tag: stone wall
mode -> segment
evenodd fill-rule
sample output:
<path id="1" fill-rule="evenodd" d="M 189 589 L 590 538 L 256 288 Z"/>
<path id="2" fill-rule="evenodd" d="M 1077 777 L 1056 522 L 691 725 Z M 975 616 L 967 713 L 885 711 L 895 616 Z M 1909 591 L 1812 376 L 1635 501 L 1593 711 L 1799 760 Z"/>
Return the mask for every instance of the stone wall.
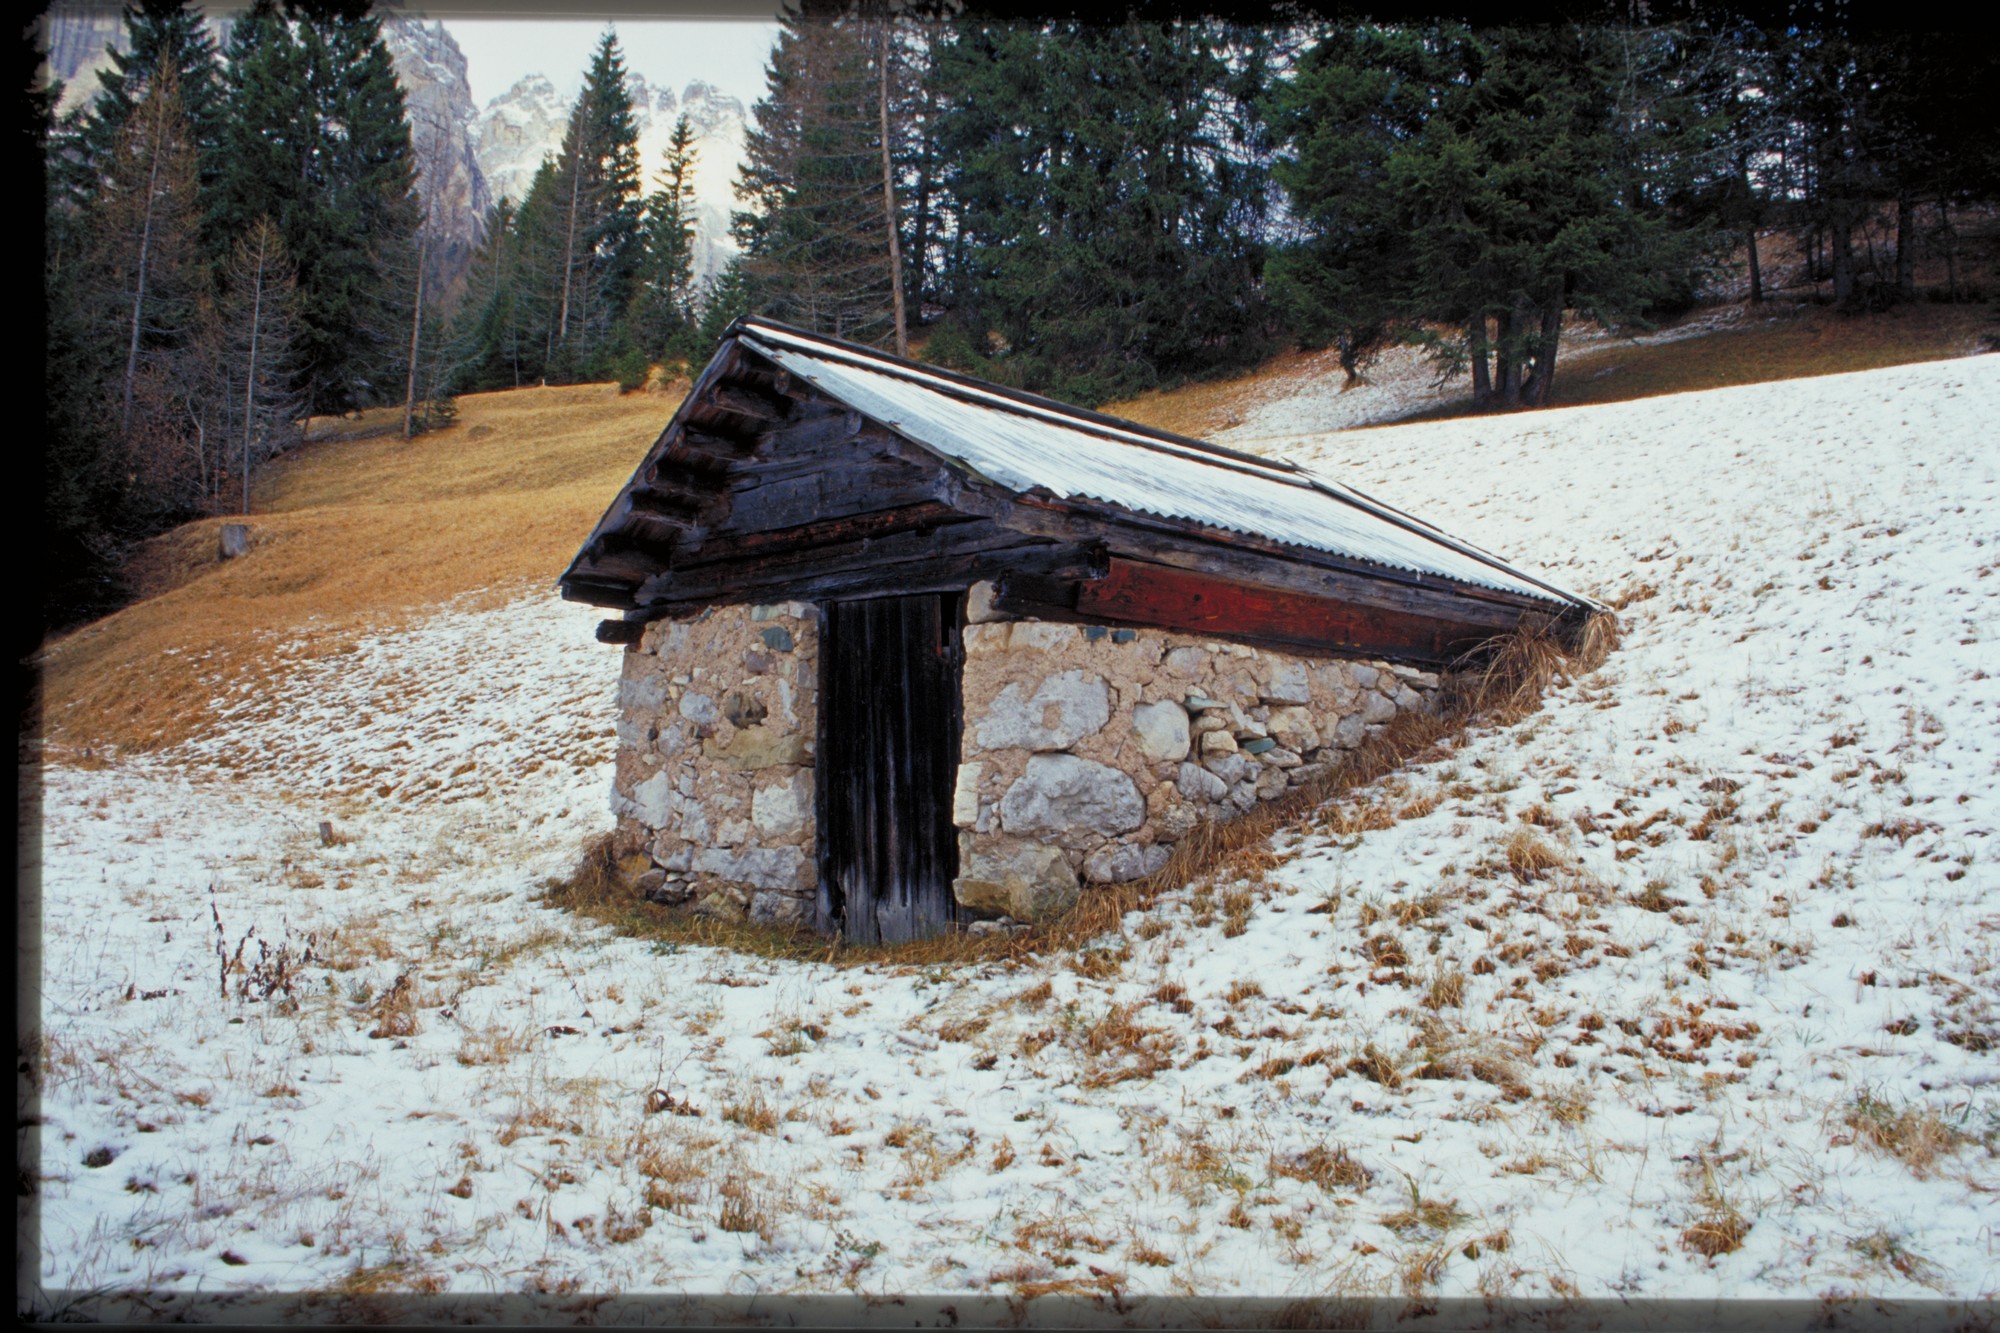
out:
<path id="1" fill-rule="evenodd" d="M 961 842 L 957 899 L 976 916 L 1045 920 L 1072 906 L 1084 885 L 1136 879 L 1164 865 L 1172 845 L 1203 820 L 1229 818 L 1323 773 L 1401 711 L 1432 708 L 1436 676 L 1386 663 L 1311 659 L 1168 632 L 990 620 L 965 627 L 964 728 L 952 815 Z M 620 688 L 619 748 L 612 799 L 621 869 L 646 897 L 713 915 L 780 922 L 810 920 L 817 889 L 813 760 L 817 732 L 818 614 L 809 604 L 712 608 L 691 619 L 653 623 L 626 653 Z M 977 588 L 968 604 L 975 619 L 987 615 Z"/>
<path id="2" fill-rule="evenodd" d="M 618 753 L 612 799 L 620 866 L 647 897 L 714 915 L 783 922 L 810 919 L 816 888 L 813 754 L 817 727 L 817 612 L 805 603 L 711 608 L 691 619 L 655 622 L 625 654 L 619 693 Z"/>
<path id="3" fill-rule="evenodd" d="M 1325 772 L 1399 712 L 1434 707 L 1435 675 L 1385 663 L 1311 659 L 1172 633 L 1027 621 L 972 624 L 965 629 L 964 730 L 953 815 L 960 832 L 959 902 L 982 914 L 1045 920 L 1072 905 L 1082 885 L 1135 879 L 1164 865 L 1172 845 L 1203 819 L 1227 819 Z"/>

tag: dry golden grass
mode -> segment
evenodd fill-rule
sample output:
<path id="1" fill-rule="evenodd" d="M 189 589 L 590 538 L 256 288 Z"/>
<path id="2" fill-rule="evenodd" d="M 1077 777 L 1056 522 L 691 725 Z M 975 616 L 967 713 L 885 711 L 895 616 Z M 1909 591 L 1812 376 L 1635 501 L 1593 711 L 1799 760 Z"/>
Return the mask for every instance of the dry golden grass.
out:
<path id="1" fill-rule="evenodd" d="M 617 396 L 611 386 L 589 385 L 468 395 L 454 426 L 413 440 L 378 438 L 310 443 L 277 460 L 256 479 L 250 554 L 224 564 L 217 559 L 217 527 L 229 517 L 195 522 L 159 538 L 136 560 L 133 581 L 148 598 L 48 644 L 43 651 L 45 735 L 56 745 L 151 750 L 195 735 L 207 718 L 214 681 L 258 682 L 286 669 L 268 653 L 268 634 L 280 634 L 316 655 L 349 650 L 354 635 L 469 594 L 494 602 L 551 585 L 678 404 L 676 393 Z"/>
<path id="2" fill-rule="evenodd" d="M 1355 1160 L 1344 1146 L 1315 1145 L 1303 1152 L 1286 1156 L 1272 1156 L 1269 1169 L 1275 1175 L 1311 1182 L 1329 1193 L 1366 1190 L 1375 1174 Z"/>
<path id="3" fill-rule="evenodd" d="M 1940 1158 L 1947 1157 L 1976 1139 L 1945 1121 L 1938 1112 L 1927 1107 L 1907 1106 L 1900 1110 L 1864 1092 L 1845 1110 L 1842 1120 L 1861 1142 L 1903 1162 L 1920 1179 L 1934 1171 Z"/>
<path id="4" fill-rule="evenodd" d="M 1454 1200 L 1424 1199 L 1414 1182 L 1409 1184 L 1410 1202 L 1408 1206 L 1385 1215 L 1380 1220 L 1385 1227 L 1397 1232 L 1426 1231 L 1442 1234 L 1469 1218 Z"/>
<path id="5" fill-rule="evenodd" d="M 1830 308 L 1811 307 L 1797 318 L 1651 346 L 1614 345 L 1591 348 L 1559 362 L 1550 406 L 1562 407 L 1614 402 L 1672 393 L 1874 369 L 1964 355 L 1994 324 L 1994 306 L 1918 303 L 1871 315 L 1844 315 Z"/>
<path id="6" fill-rule="evenodd" d="M 1151 390 L 1135 398 L 1102 405 L 1099 411 L 1160 429 L 1204 439 L 1239 424 L 1260 401 L 1281 395 L 1289 387 L 1343 375 L 1335 350 L 1312 352 L 1293 351 L 1281 354 L 1253 370 L 1231 378 L 1195 383 L 1168 390 Z"/>
<path id="7" fill-rule="evenodd" d="M 1795 318 L 1764 319 L 1776 306 L 1750 312 L 1751 327 L 1651 345 L 1614 342 L 1581 348 L 1566 339 L 1549 407 L 1564 407 L 1624 401 L 1679 392 L 1872 369 L 1962 356 L 1994 329 L 1995 307 L 1992 303 L 1951 305 L 1919 302 L 1874 315 L 1845 315 L 1826 307 L 1805 306 Z M 1251 372 L 1232 378 L 1193 384 L 1104 405 L 1102 411 L 1155 427 L 1203 439 L 1240 423 L 1258 403 L 1283 393 L 1287 385 L 1333 380 L 1342 375 L 1335 352 L 1294 352 L 1276 357 Z M 1469 380 L 1459 377 L 1467 399 L 1405 419 L 1444 419 L 1470 413 Z"/>
<path id="8" fill-rule="evenodd" d="M 1752 1224 L 1734 1210 L 1717 1210 L 1698 1219 L 1681 1232 L 1681 1242 L 1684 1248 L 1711 1260 L 1740 1248 Z"/>

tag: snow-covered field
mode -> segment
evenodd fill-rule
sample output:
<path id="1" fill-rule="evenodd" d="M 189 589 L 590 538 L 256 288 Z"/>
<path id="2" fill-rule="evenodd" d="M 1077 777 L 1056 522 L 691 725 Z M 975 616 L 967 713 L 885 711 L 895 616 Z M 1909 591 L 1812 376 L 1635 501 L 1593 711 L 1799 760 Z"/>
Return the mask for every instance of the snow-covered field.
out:
<path id="1" fill-rule="evenodd" d="M 1002 966 L 846 969 L 647 944 L 529 902 L 607 824 L 615 652 L 590 641 L 593 613 L 540 599 L 497 613 L 445 609 L 418 628 L 301 661 L 283 698 L 235 697 L 215 733 L 172 754 L 45 773 L 41 1281 L 47 1289 L 1102 1294 L 1995 1299 L 2000 1293 L 2000 577 L 2000 358 L 1989 357 L 1567 411 L 1295 438 L 1289 454 L 1623 607 L 1624 648 L 1520 725 L 1473 735 L 1444 760 L 1385 780 L 1221 883 L 1189 886 L 1086 953 Z M 1303 407 L 1262 424 L 1312 430 Z"/>

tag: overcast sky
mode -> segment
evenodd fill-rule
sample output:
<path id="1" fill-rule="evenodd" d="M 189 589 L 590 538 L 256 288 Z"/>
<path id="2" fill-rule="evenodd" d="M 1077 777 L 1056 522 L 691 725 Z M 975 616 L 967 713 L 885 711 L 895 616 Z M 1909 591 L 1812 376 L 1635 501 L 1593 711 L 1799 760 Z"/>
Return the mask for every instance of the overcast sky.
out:
<path id="1" fill-rule="evenodd" d="M 466 17 L 434 9 L 467 56 L 469 80 L 475 100 L 481 107 L 529 73 L 543 73 L 564 91 L 579 83 L 599 36 L 609 22 L 616 33 L 628 69 L 644 76 L 649 83 L 678 90 L 697 78 L 708 82 L 751 107 L 764 91 L 764 67 L 777 32 L 776 22 L 745 17 L 644 18 L 595 16 L 552 18 L 540 16 Z"/>

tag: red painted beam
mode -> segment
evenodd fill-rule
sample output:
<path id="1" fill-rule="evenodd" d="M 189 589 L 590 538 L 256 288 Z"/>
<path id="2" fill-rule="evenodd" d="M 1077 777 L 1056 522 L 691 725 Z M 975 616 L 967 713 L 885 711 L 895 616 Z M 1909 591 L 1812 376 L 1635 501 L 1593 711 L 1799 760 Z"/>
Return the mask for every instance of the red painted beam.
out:
<path id="1" fill-rule="evenodd" d="M 1493 635 L 1493 629 L 1426 616 L 1313 597 L 1156 564 L 1112 558 L 1106 577 L 1077 585 L 1076 615 L 1085 620 L 1117 621 L 1328 652 L 1363 652 L 1444 662 L 1456 657 Z"/>

